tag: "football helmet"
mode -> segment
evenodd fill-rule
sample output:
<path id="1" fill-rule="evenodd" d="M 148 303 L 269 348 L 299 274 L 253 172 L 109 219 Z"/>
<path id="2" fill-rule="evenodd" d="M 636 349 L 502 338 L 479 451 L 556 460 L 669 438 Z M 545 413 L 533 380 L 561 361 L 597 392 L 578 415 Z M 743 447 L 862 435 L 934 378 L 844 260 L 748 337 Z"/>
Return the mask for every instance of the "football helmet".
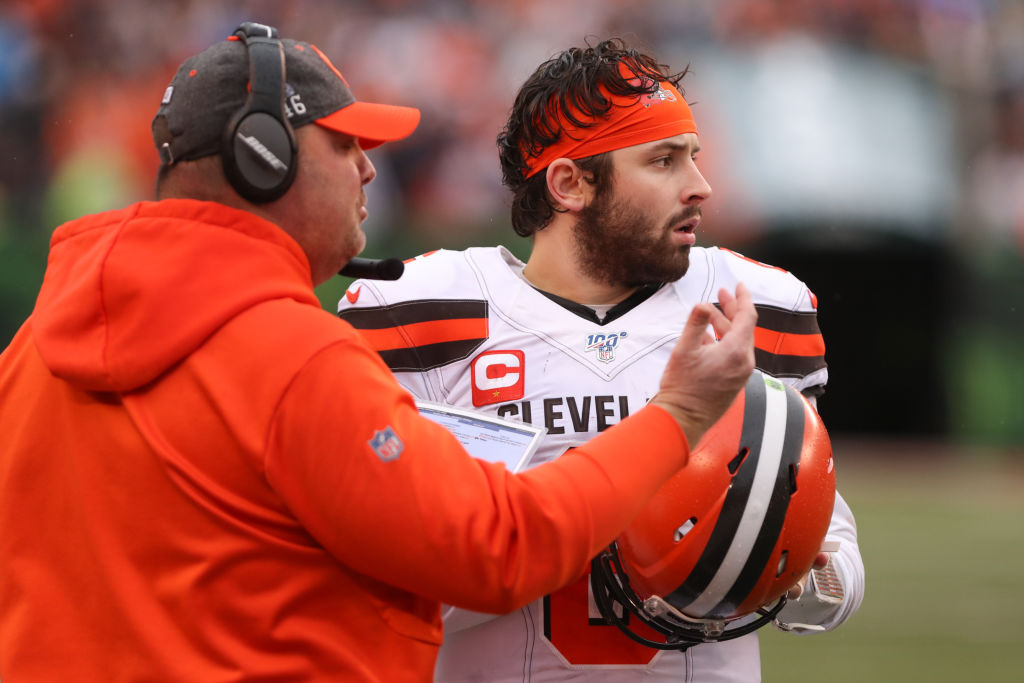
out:
<path id="1" fill-rule="evenodd" d="M 712 426 L 692 451 L 687 465 L 665 484 L 618 539 L 593 560 L 591 578 L 594 597 L 602 616 L 635 640 L 653 648 L 682 650 L 697 643 L 727 640 L 749 633 L 771 620 L 785 604 L 785 594 L 811 567 L 822 545 L 833 510 L 835 482 L 831 443 L 816 410 L 797 390 L 756 370 L 721 419 Z M 654 641 L 630 628 L 631 616 L 662 634 L 666 642 Z"/>

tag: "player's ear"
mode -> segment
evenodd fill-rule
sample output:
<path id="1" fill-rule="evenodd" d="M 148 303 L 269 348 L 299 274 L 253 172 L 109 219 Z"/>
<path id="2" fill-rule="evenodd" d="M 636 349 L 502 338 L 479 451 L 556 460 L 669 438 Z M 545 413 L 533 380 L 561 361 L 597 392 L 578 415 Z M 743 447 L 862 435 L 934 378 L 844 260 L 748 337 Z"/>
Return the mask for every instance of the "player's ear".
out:
<path id="1" fill-rule="evenodd" d="M 577 212 L 584 208 L 592 195 L 592 185 L 585 180 L 584 173 L 572 160 L 565 158 L 560 158 L 553 161 L 546 170 L 547 189 L 556 207 L 573 212 Z"/>

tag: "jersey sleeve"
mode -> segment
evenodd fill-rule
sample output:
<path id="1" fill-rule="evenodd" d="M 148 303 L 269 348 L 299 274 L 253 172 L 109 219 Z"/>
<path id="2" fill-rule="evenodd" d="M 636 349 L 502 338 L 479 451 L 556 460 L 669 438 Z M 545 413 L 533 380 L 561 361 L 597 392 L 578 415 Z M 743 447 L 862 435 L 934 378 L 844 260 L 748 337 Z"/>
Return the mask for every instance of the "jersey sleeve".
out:
<path id="1" fill-rule="evenodd" d="M 487 340 L 489 329 L 489 305 L 468 275 L 463 252 L 439 250 L 412 259 L 401 279 L 391 282 L 359 280 L 352 283 L 338 303 L 338 316 L 356 328 L 394 374 L 397 381 L 417 398 L 442 402 L 444 393 L 435 369 L 466 359 Z"/>
<path id="2" fill-rule="evenodd" d="M 351 341 L 334 343 L 314 356 L 295 376 L 276 413 L 265 456 L 265 470 L 269 482 L 318 543 L 345 565 L 378 581 L 455 606 L 486 612 L 507 612 L 556 589 L 585 572 L 591 558 L 614 537 L 689 456 L 685 436 L 668 413 L 655 406 L 646 407 L 565 457 L 519 474 L 510 474 L 503 465 L 472 459 L 448 431 L 419 415 L 410 395 L 399 387 L 375 352 L 353 334 Z"/>
<path id="3" fill-rule="evenodd" d="M 787 270 L 759 262 L 727 249 L 717 248 L 714 269 L 715 293 L 720 286 L 733 291 L 737 283 L 743 282 L 750 290 L 758 315 L 755 331 L 755 362 L 758 369 L 795 387 L 807 396 L 815 397 L 823 393 L 828 377 L 824 339 L 819 327 L 817 315 L 818 300 L 808 286 Z"/>

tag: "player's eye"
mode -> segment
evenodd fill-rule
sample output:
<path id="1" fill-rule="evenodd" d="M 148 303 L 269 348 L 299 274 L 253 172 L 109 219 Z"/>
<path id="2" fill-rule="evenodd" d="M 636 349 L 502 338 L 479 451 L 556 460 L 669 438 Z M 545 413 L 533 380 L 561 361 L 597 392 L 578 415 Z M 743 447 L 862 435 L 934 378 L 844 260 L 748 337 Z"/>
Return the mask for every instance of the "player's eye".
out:
<path id="1" fill-rule="evenodd" d="M 334 146 L 337 151 L 346 151 L 357 145 L 357 139 L 352 136 L 344 134 L 339 134 L 334 136 Z"/>

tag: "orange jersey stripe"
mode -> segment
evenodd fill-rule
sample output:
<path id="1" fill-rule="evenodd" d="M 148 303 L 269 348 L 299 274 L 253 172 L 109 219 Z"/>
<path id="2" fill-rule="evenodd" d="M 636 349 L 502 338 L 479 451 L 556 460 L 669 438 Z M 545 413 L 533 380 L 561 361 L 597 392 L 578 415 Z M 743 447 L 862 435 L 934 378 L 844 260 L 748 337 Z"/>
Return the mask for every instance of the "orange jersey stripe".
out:
<path id="1" fill-rule="evenodd" d="M 797 356 L 823 356 L 825 352 L 825 344 L 821 334 L 796 334 L 779 332 L 756 326 L 754 336 L 755 347 L 774 354 Z"/>
<path id="2" fill-rule="evenodd" d="M 748 257 L 729 249 L 722 247 L 718 247 L 719 250 L 729 253 L 743 260 L 762 267 L 776 270 L 781 272 L 788 273 L 789 271 L 779 267 L 764 263 Z"/>
<path id="3" fill-rule="evenodd" d="M 435 249 L 435 250 L 428 251 L 418 256 L 403 260 L 403 263 L 407 264 L 412 262 L 417 259 L 424 258 L 431 255 L 435 253 L 440 250 Z"/>
<path id="4" fill-rule="evenodd" d="M 403 348 L 407 348 L 447 342 L 486 338 L 488 334 L 487 320 L 483 318 L 468 318 L 466 319 L 450 319 L 407 324 L 383 329 L 361 329 L 360 332 L 376 351 L 381 351 Z"/>

